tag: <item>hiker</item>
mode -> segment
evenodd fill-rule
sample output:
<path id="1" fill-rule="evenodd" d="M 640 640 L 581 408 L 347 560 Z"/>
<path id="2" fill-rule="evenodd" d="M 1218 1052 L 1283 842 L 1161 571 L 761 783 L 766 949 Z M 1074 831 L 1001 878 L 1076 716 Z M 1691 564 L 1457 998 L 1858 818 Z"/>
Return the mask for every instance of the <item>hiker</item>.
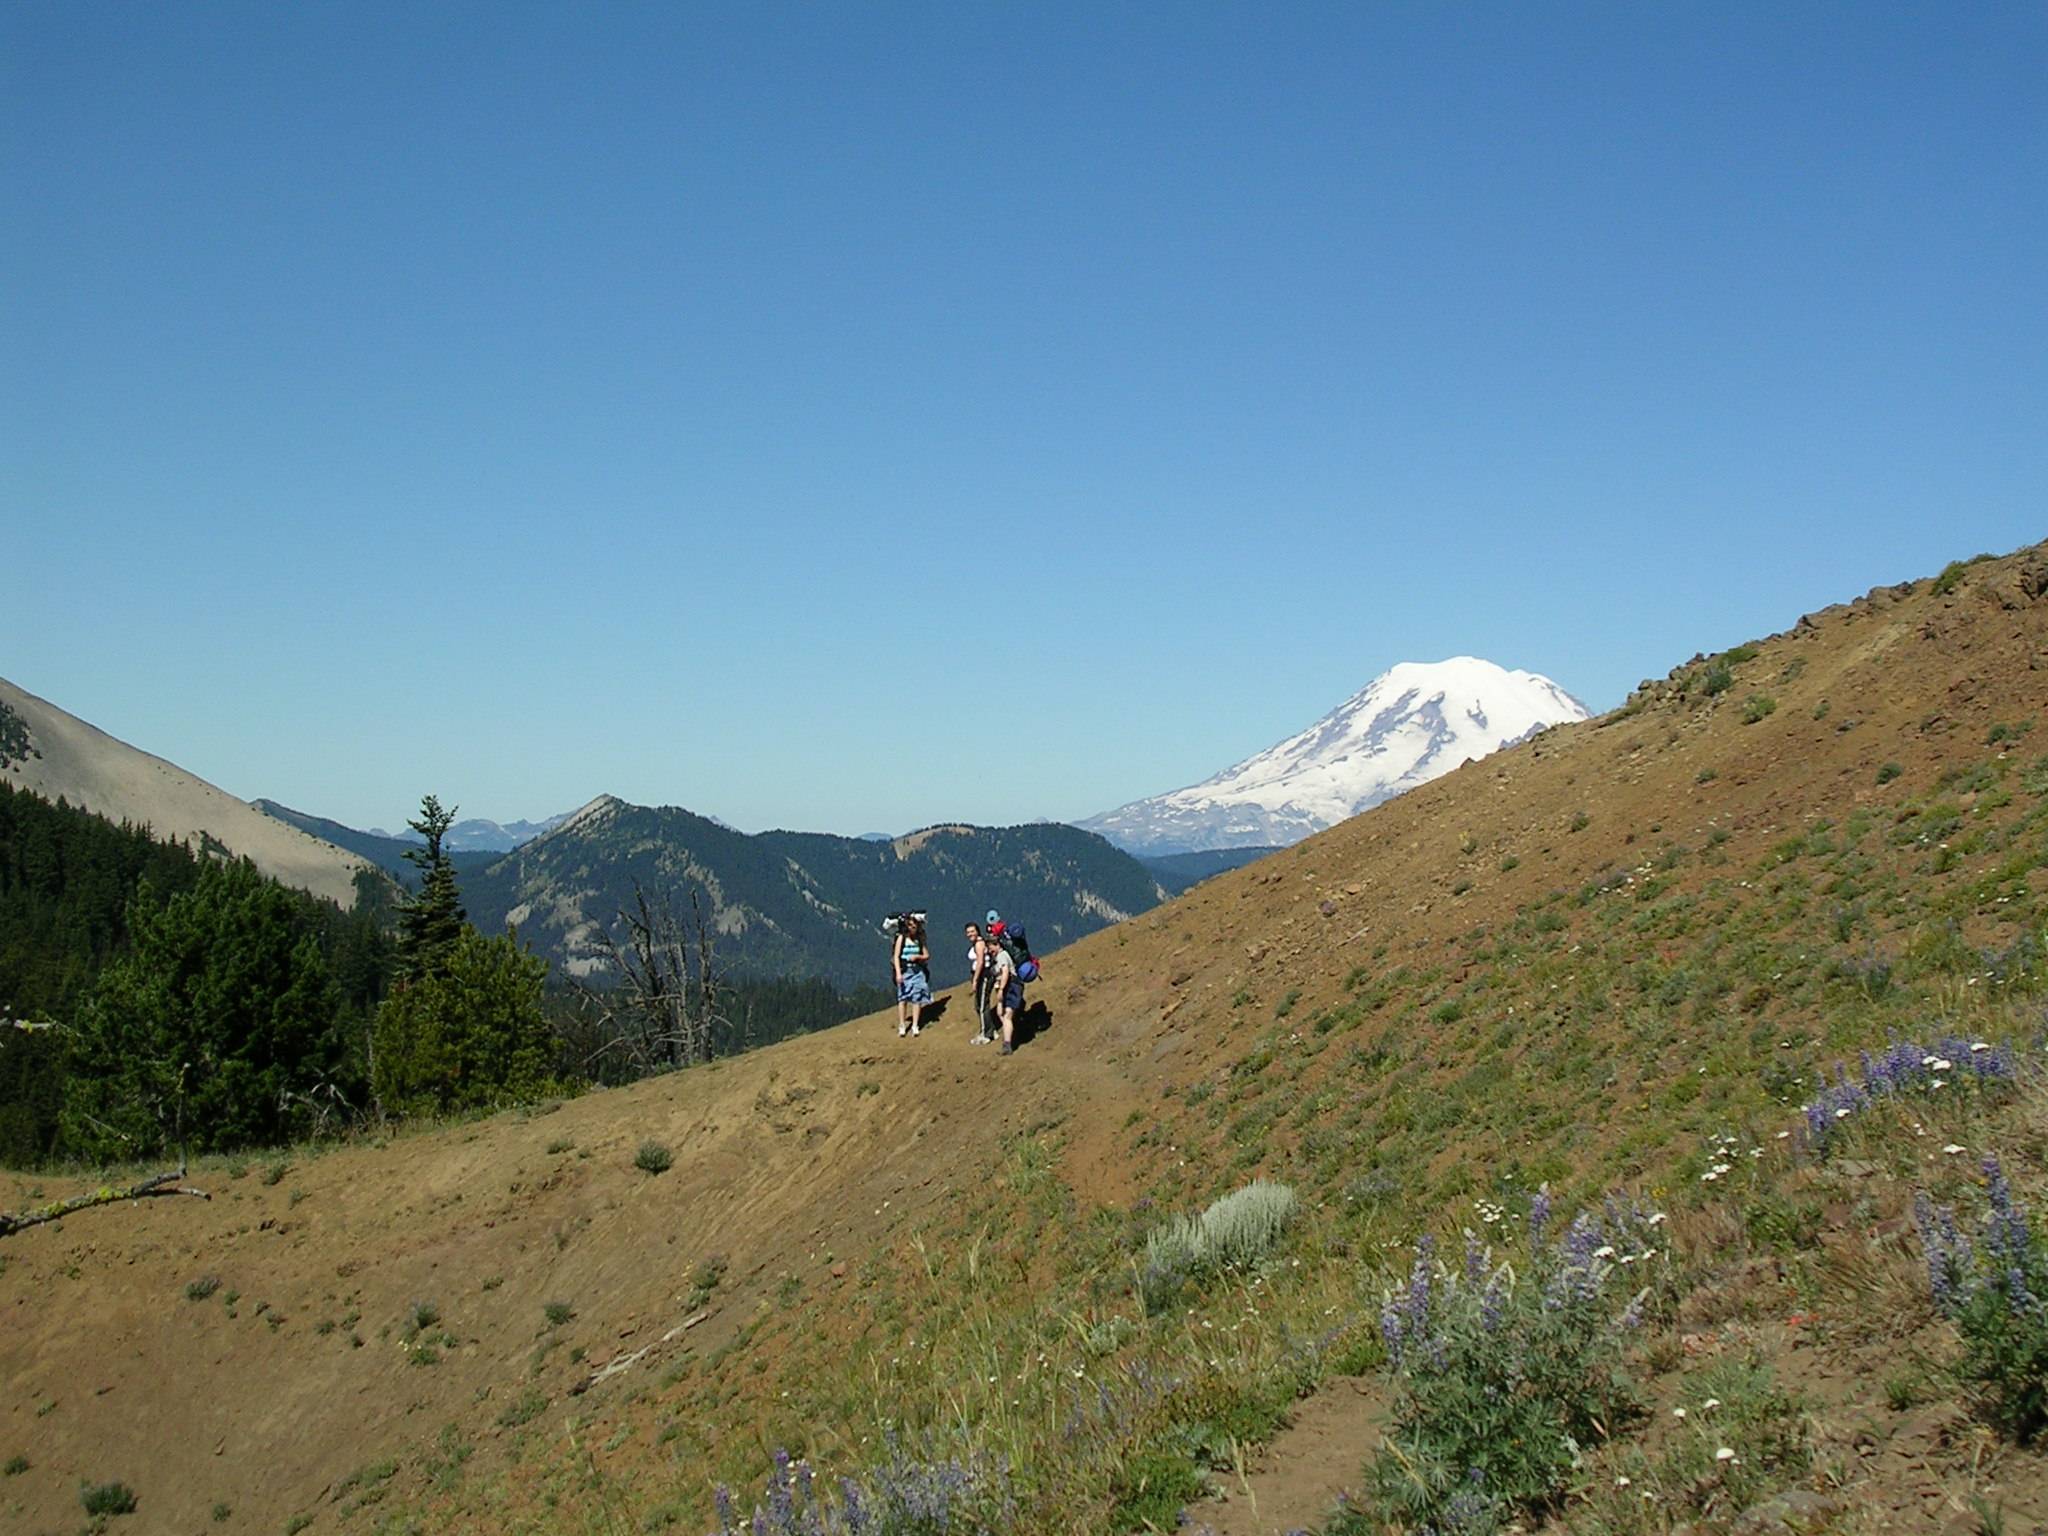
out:
<path id="1" fill-rule="evenodd" d="M 995 1001 L 995 1011 L 1000 1023 L 1001 1055 L 1013 1054 L 1016 1015 L 1023 1008 L 1023 984 L 1018 978 L 1016 964 L 1002 941 L 1005 930 L 1003 923 L 998 919 L 990 925 L 989 936 L 992 942 L 985 946 L 989 952 L 990 991 Z"/>
<path id="2" fill-rule="evenodd" d="M 989 1043 L 993 1036 L 993 1022 L 990 1004 L 993 969 L 989 959 L 989 945 L 979 925 L 970 921 L 965 926 L 976 1029 L 969 1043 L 976 1045 Z"/>
<path id="3" fill-rule="evenodd" d="M 924 920 L 917 914 L 903 914 L 897 926 L 892 957 L 899 1004 L 899 1037 L 920 1035 L 923 1010 L 932 1000 L 929 976 L 929 952 L 926 945 Z"/>

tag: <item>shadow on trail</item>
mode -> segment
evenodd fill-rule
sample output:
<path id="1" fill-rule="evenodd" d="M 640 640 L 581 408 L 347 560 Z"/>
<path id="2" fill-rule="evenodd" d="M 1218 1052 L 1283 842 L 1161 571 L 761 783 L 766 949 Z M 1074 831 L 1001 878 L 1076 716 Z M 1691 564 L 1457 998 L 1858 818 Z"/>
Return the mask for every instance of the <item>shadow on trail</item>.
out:
<path id="1" fill-rule="evenodd" d="M 1051 1029 L 1054 1019 L 1052 1012 L 1043 1002 L 1031 1002 L 1016 1016 L 1013 1037 L 1014 1047 L 1020 1049 L 1034 1041 L 1039 1035 Z"/>

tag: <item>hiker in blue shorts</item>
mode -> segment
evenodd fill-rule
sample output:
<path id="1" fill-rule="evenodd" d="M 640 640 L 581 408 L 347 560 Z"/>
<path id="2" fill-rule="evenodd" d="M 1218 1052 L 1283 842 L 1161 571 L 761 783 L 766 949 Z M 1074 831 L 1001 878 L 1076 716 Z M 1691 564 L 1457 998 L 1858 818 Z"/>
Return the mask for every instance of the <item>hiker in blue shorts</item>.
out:
<path id="1" fill-rule="evenodd" d="M 926 944 L 924 921 L 918 914 L 904 914 L 896 929 L 893 953 L 893 965 L 899 1004 L 899 1037 L 920 1035 L 923 1009 L 932 1002 L 929 974 L 929 951 Z"/>
<path id="2" fill-rule="evenodd" d="M 1024 986 L 1018 976 L 1015 962 L 1001 942 L 1005 931 L 1004 924 L 999 920 L 992 923 L 989 930 L 991 941 L 988 968 L 990 975 L 990 993 L 1000 1025 L 1001 1056 L 1013 1053 L 1016 1015 L 1024 1006 Z"/>

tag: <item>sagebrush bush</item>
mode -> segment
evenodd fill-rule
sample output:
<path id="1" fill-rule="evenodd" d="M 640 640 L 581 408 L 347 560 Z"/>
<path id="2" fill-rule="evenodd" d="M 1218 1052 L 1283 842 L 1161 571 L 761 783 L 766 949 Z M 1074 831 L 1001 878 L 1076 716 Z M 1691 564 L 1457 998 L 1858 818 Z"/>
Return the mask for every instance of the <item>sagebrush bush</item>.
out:
<path id="1" fill-rule="evenodd" d="M 1954 1321 L 1964 1345 L 1957 1373 L 1978 1387 L 1979 1407 L 1987 1421 L 2025 1445 L 2048 1426 L 2048 1243 L 2032 1231 L 2026 1211 L 2015 1201 L 1997 1158 L 1984 1158 L 1987 1207 L 1975 1238 L 1960 1231 L 1952 1208 L 1935 1206 L 1923 1192 L 1916 1198 L 1915 1213 L 1927 1259 L 1930 1289 L 1937 1308 Z"/>
<path id="2" fill-rule="evenodd" d="M 642 1142 L 636 1152 L 634 1160 L 634 1167 L 652 1175 L 658 1175 L 668 1170 L 673 1164 L 673 1154 L 665 1144 L 650 1139 Z"/>
<path id="3" fill-rule="evenodd" d="M 1397 1390 L 1393 1426 L 1369 1471 L 1370 1489 L 1364 1505 L 1346 1510 L 1330 1528 L 1333 1534 L 1428 1527 L 1480 1536 L 1517 1515 L 1540 1512 L 1561 1497 L 1583 1448 L 1639 1412 L 1637 1394 L 1623 1366 L 1623 1350 L 1667 1269 L 1662 1256 L 1662 1216 L 1623 1198 L 1611 1199 L 1601 1213 L 1581 1213 L 1561 1234 L 1550 1234 L 1548 1197 L 1539 1195 L 1530 1215 L 1529 1248 L 1524 1262 L 1497 1261 L 1491 1249 L 1468 1231 L 1462 1265 L 1443 1265 L 1427 1237 L 1418 1247 L 1406 1286 L 1387 1295 L 1380 1323 Z"/>
<path id="4" fill-rule="evenodd" d="M 1174 1216 L 1149 1235 L 1139 1278 L 1139 1293 L 1148 1313 L 1158 1314 L 1172 1305 L 1186 1284 L 1199 1281 L 1221 1270 L 1250 1267 L 1272 1250 L 1298 1211 L 1299 1201 L 1289 1186 L 1264 1180 L 1257 1180 L 1215 1201 L 1198 1216 Z"/>
<path id="5" fill-rule="evenodd" d="M 1247 1267 L 1264 1257 L 1276 1244 L 1297 1213 L 1299 1201 L 1290 1186 L 1264 1180 L 1257 1180 L 1215 1201 L 1199 1218 L 1199 1242 L 1210 1265 L 1221 1268 Z"/>

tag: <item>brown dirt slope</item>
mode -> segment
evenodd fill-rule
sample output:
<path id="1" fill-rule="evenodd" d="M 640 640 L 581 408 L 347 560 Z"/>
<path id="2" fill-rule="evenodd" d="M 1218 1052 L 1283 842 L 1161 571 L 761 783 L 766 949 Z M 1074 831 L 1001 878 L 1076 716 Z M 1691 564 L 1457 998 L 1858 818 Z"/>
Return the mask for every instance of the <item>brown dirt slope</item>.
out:
<path id="1" fill-rule="evenodd" d="M 1149 1345 L 1128 1294 L 1129 1246 L 1148 1208 L 1197 1202 L 1263 1171 L 1295 1183 L 1325 1238 L 1273 1293 L 1335 1299 L 1368 1254 L 1484 1191 L 1552 1184 L 1588 1194 L 1619 1178 L 1689 1189 L 1709 1126 L 1783 1124 L 1794 1091 L 1770 1073 L 1882 1037 L 1933 998 L 1957 1018 L 2003 1018 L 1969 977 L 2048 902 L 2043 867 L 2010 855 L 2036 802 L 2007 783 L 2047 751 L 2048 545 L 1826 609 L 1752 648 L 1684 664 L 1603 719 L 1548 732 L 1049 958 L 1033 1040 L 1009 1060 L 968 1046 L 960 1006 L 916 1043 L 875 1017 L 639 1087 L 391 1139 L 198 1172 L 215 1198 L 104 1209 L 0 1243 L 0 1460 L 18 1448 L 30 1467 L 0 1484 L 9 1529 L 75 1530 L 79 1482 L 121 1478 L 138 1490 L 146 1530 L 270 1530 L 309 1514 L 325 1529 L 372 1530 L 401 1508 L 424 1529 L 600 1529 L 704 1521 L 709 1483 L 759 1467 L 777 1443 L 858 1459 L 888 1424 L 984 1424 L 977 1349 L 1003 1370 L 1108 1370 Z M 1032 1517 L 1043 1530 L 1107 1528 L 1107 1504 Z M 67 1193 L 74 1181 L 0 1179 L 0 1204 Z M 632 1165 L 649 1138 L 673 1149 L 674 1168 L 656 1177 Z M 929 1348 L 926 1378 L 897 1374 Z"/>

